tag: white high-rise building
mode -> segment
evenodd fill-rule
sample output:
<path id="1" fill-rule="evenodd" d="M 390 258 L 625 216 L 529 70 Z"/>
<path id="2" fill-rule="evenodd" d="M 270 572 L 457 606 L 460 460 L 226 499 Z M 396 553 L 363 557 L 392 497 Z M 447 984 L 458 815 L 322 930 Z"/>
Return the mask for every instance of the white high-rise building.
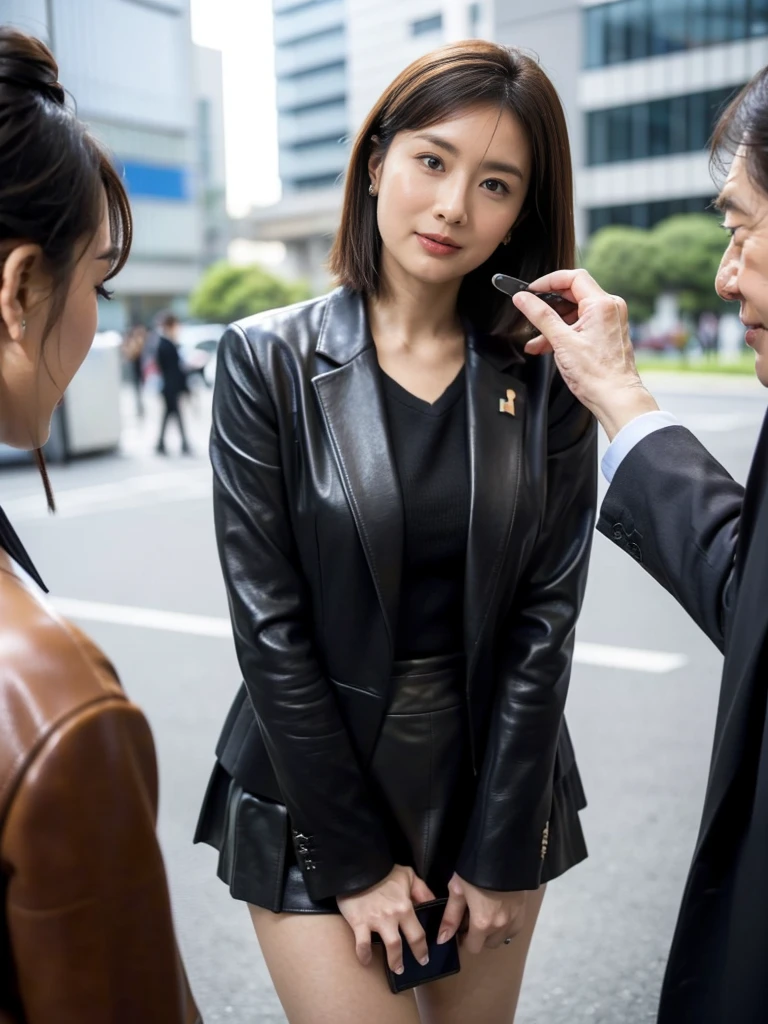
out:
<path id="1" fill-rule="evenodd" d="M 189 0 L 0 0 L 0 24 L 13 24 L 47 41 L 59 61 L 61 81 L 76 99 L 79 114 L 111 151 L 126 180 L 135 220 L 135 238 L 130 262 L 114 282 L 115 299 L 100 307 L 100 328 L 122 328 L 133 321 L 147 321 L 156 310 L 169 306 L 183 312 L 189 291 L 195 286 L 213 246 L 206 231 L 211 221 L 206 206 L 213 188 L 211 175 L 224 178 L 211 155 L 206 183 L 200 127 L 203 115 L 209 133 L 222 123 L 220 87 L 210 80 L 218 73 L 204 53 L 196 55 L 190 32 Z M 221 146 L 221 139 L 210 136 L 209 156 Z M 203 82 L 198 86 L 197 69 L 203 69 Z"/>

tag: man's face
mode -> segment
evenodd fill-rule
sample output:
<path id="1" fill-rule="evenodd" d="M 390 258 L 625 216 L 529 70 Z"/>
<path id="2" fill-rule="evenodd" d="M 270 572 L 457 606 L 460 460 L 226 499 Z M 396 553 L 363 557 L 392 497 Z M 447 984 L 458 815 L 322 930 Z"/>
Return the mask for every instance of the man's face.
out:
<path id="1" fill-rule="evenodd" d="M 744 149 L 742 147 L 736 154 L 727 180 L 717 203 L 724 214 L 724 226 L 731 236 L 716 277 L 715 288 L 722 299 L 740 302 L 740 318 L 746 329 L 745 341 L 756 353 L 756 373 L 762 384 L 768 387 L 768 196 L 755 186 L 748 175 Z"/>

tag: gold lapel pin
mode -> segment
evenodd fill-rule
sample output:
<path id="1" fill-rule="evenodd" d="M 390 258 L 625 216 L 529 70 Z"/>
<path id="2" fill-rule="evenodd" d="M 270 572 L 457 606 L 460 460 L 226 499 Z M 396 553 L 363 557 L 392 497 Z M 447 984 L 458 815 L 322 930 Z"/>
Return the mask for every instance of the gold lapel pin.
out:
<path id="1" fill-rule="evenodd" d="M 511 389 L 507 389 L 506 394 L 506 401 L 503 397 L 499 399 L 499 411 L 515 416 L 515 407 L 514 403 L 517 396 L 515 391 Z"/>

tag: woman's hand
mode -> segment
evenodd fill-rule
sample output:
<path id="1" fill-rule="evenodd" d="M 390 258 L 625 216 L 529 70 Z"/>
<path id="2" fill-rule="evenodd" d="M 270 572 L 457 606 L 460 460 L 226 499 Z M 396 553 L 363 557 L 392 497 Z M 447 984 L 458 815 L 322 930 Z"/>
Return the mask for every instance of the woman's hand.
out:
<path id="1" fill-rule="evenodd" d="M 611 440 L 625 424 L 640 414 L 658 409 L 656 402 L 643 385 L 636 368 L 633 348 L 629 333 L 627 306 L 623 299 L 606 293 L 585 270 L 565 270 L 554 272 L 531 283 L 529 292 L 518 292 L 512 299 L 515 305 L 540 332 L 540 336 L 527 343 L 526 352 L 533 355 L 552 351 L 563 379 L 573 393 L 599 420 Z M 533 291 L 556 291 L 578 305 L 578 316 L 573 324 L 568 324 L 550 307 L 534 295 Z"/>
<path id="2" fill-rule="evenodd" d="M 449 884 L 449 899 L 444 913 L 437 942 L 447 942 L 459 929 L 468 911 L 468 930 L 463 941 L 463 948 L 472 953 L 478 953 L 485 948 L 497 949 L 506 939 L 511 939 L 521 931 L 524 921 L 527 893 L 523 891 L 513 892 L 497 891 L 476 887 L 455 873 Z"/>
<path id="3" fill-rule="evenodd" d="M 395 865 L 383 880 L 365 891 L 351 895 L 336 897 L 339 910 L 354 932 L 357 958 L 365 966 L 371 963 L 371 932 L 378 932 L 385 947 L 388 964 L 392 971 L 398 974 L 403 972 L 402 931 L 416 960 L 423 965 L 428 962 L 427 944 L 424 931 L 415 914 L 414 905 L 434 899 L 434 895 L 426 884 L 410 867 Z"/>

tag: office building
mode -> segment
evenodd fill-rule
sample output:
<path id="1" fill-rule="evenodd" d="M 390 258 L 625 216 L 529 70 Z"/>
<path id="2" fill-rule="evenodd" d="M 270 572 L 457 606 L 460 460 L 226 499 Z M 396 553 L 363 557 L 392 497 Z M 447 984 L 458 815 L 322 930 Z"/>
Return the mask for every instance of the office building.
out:
<path id="1" fill-rule="evenodd" d="M 586 3 L 582 15 L 582 67 L 579 77 L 578 95 L 583 117 L 583 165 L 578 177 L 579 195 L 589 232 L 610 223 L 628 223 L 646 228 L 673 214 L 707 210 L 715 191 L 708 167 L 707 145 L 715 120 L 728 101 L 753 74 L 768 63 L 768 0 L 615 0 L 609 3 Z"/>
<path id="2" fill-rule="evenodd" d="M 346 23 L 345 0 L 273 0 L 279 171 L 283 196 L 276 205 L 254 209 L 242 225 L 242 232 L 259 241 L 280 241 L 286 246 L 286 261 L 281 270 L 287 276 L 306 279 L 317 292 L 323 290 L 328 280 L 323 266 L 338 222 L 341 200 L 340 180 L 347 162 L 349 128 Z"/>
<path id="3" fill-rule="evenodd" d="M 212 105 L 220 102 L 220 88 L 211 87 L 211 61 L 196 53 L 191 40 L 188 0 L 0 0 L 0 23 L 11 23 L 48 41 L 59 63 L 62 82 L 77 100 L 78 113 L 110 150 L 125 176 L 134 214 L 135 238 L 130 262 L 114 282 L 114 301 L 100 304 L 100 329 L 121 329 L 132 321 L 147 320 L 160 309 L 170 306 L 183 314 L 189 292 L 196 285 L 206 260 L 206 202 L 218 170 L 211 155 L 206 183 L 199 132 L 205 99 L 209 103 L 205 120 L 209 134 L 222 115 L 212 113 Z M 196 68 L 206 65 L 206 86 L 197 87 Z M 219 144 L 219 139 L 210 138 L 209 156 Z"/>
<path id="4" fill-rule="evenodd" d="M 377 0 L 273 0 L 278 113 L 279 171 L 283 187 L 282 200 L 274 206 L 253 210 L 242 227 L 250 237 L 263 241 L 282 240 L 288 253 L 282 273 L 306 278 L 317 292 L 329 284 L 324 265 L 340 216 L 343 176 L 348 160 L 351 140 L 377 96 L 411 60 L 449 40 L 484 34 L 489 4 L 459 0 L 394 0 L 384 5 Z"/>

